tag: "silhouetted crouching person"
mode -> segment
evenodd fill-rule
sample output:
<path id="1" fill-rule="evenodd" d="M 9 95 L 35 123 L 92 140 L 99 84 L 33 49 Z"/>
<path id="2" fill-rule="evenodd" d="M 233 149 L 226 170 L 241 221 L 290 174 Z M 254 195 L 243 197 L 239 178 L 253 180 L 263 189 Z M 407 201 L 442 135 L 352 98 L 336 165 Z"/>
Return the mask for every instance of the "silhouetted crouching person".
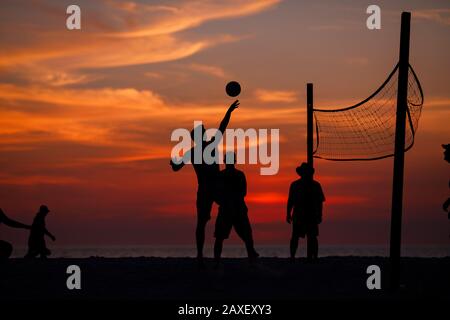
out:
<path id="1" fill-rule="evenodd" d="M 251 260 L 259 256 L 254 247 L 251 225 L 248 216 L 248 209 L 245 203 L 245 197 L 247 193 L 247 187 L 245 174 L 241 171 L 235 168 L 235 154 L 231 152 L 225 155 L 226 168 L 220 172 L 218 183 L 218 191 L 219 211 L 215 227 L 215 236 L 214 255 L 217 265 L 220 261 L 223 245 L 223 241 L 228 238 L 233 227 L 240 238 L 244 241 L 248 255 Z"/>
<path id="2" fill-rule="evenodd" d="M 55 242 L 55 237 L 46 229 L 45 220 L 46 217 L 50 211 L 45 205 L 42 205 L 39 211 L 34 218 L 28 242 L 28 252 L 24 258 L 33 258 L 39 255 L 41 258 L 45 258 L 51 254 L 51 251 L 47 248 L 44 236 L 46 235 L 50 237 Z"/>
<path id="3" fill-rule="evenodd" d="M 286 219 L 289 224 L 292 224 L 292 235 L 290 243 L 290 253 L 292 261 L 294 261 L 296 252 L 298 247 L 298 243 L 299 237 L 307 237 L 307 257 L 309 261 L 318 258 L 318 240 L 319 230 L 318 226 L 322 220 L 322 209 L 325 198 L 320 183 L 313 179 L 314 169 L 306 163 L 302 163 L 301 166 L 296 168 L 296 172 L 301 176 L 301 179 L 295 181 L 290 185 L 289 196 L 287 206 L 287 215 Z M 291 215 L 292 210 L 293 214 Z"/>
<path id="4" fill-rule="evenodd" d="M 30 229 L 30 226 L 21 223 L 11 219 L 6 216 L 6 215 L 1 208 L 0 211 L 0 225 L 3 224 L 10 227 L 15 228 Z M 13 246 L 8 242 L 1 240 L 0 241 L 0 262 L 2 262 L 8 259 L 12 253 L 13 249 Z"/>
<path id="5" fill-rule="evenodd" d="M 196 241 L 197 249 L 197 257 L 200 265 L 203 265 L 203 250 L 205 238 L 205 230 L 207 222 L 210 220 L 213 203 L 216 201 L 215 190 L 217 184 L 217 180 L 220 170 L 218 163 L 207 164 L 202 158 L 200 163 L 195 163 L 195 153 L 202 155 L 206 147 L 217 147 L 221 140 L 221 136 L 217 135 L 208 141 L 203 141 L 202 145 L 196 145 L 183 155 L 183 161 L 178 163 L 174 162 L 175 158 L 169 161 L 173 171 L 177 171 L 181 169 L 189 159 L 193 166 L 197 177 L 198 184 L 196 205 L 197 211 Z M 223 135 L 227 127 L 231 117 L 231 113 L 240 105 L 237 99 L 228 109 L 217 131 Z M 194 128 L 191 133 L 191 137 L 195 144 L 195 136 L 203 137 L 206 131 L 203 125 Z M 216 152 L 212 152 L 214 157 Z"/>

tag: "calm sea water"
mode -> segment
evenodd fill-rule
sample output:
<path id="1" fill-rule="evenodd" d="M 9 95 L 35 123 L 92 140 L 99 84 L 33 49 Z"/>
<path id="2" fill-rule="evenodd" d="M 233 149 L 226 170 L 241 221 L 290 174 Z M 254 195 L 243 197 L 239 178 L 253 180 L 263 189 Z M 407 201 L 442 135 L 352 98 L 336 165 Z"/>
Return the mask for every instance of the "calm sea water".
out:
<path id="1" fill-rule="evenodd" d="M 103 247 L 49 247 L 52 251 L 52 257 L 76 258 L 99 257 L 196 257 L 196 252 L 195 247 L 189 246 L 107 246 Z M 374 246 L 364 246 L 324 245 L 320 247 L 320 256 L 389 256 L 389 251 L 388 247 Z M 402 256 L 409 257 L 441 257 L 450 256 L 450 246 L 404 246 L 402 249 Z M 262 257 L 289 257 L 289 250 L 287 246 L 257 246 L 256 248 Z M 225 244 L 223 252 L 223 257 L 246 257 L 246 252 L 243 246 L 232 245 L 226 246 Z M 13 257 L 23 257 L 26 252 L 26 247 L 20 247 L 14 249 Z M 305 246 L 299 246 L 298 255 L 303 256 L 307 255 Z M 205 247 L 205 254 L 208 258 L 212 256 L 213 249 L 210 247 Z"/>

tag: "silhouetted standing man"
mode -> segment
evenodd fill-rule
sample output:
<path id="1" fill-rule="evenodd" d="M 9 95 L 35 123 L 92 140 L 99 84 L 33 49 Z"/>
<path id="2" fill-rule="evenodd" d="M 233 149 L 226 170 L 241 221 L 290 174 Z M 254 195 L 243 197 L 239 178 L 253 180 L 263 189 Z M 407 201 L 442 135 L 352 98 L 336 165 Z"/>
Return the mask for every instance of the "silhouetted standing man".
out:
<path id="1" fill-rule="evenodd" d="M 218 180 L 218 193 L 217 198 L 219 202 L 219 211 L 215 227 L 215 234 L 214 256 L 217 264 L 219 263 L 223 246 L 223 241 L 228 238 L 233 227 L 240 238 L 244 241 L 249 259 L 257 258 L 259 256 L 254 247 L 251 225 L 248 216 L 248 209 L 244 199 L 247 193 L 247 186 L 245 174 L 241 171 L 235 168 L 235 154 L 229 151 L 225 156 L 226 168 L 220 172 Z"/>
<path id="2" fill-rule="evenodd" d="M 298 247 L 298 243 L 299 237 L 307 237 L 307 257 L 309 261 L 318 258 L 318 240 L 319 230 L 318 226 L 322 220 L 322 210 L 325 199 L 320 183 L 313 179 L 314 169 L 308 163 L 303 163 L 295 170 L 302 178 L 293 182 L 290 187 L 287 208 L 287 215 L 286 219 L 287 223 L 292 224 L 292 235 L 290 243 L 290 253 L 292 261 L 294 261 L 296 252 Z M 291 215 L 292 210 L 293 214 Z"/>
<path id="3" fill-rule="evenodd" d="M 444 160 L 450 163 L 450 144 L 446 144 L 448 145 L 442 145 L 445 151 L 444 152 Z M 444 202 L 443 206 L 444 212 L 445 210 L 448 214 L 448 219 L 450 219 L 450 212 L 448 209 L 450 205 L 450 198 L 449 198 Z M 449 182 L 449 189 L 450 187 L 450 180 Z"/>
<path id="4" fill-rule="evenodd" d="M 0 224 L 4 224 L 10 227 L 15 228 L 30 229 L 31 227 L 11 219 L 7 217 L 5 213 L 0 208 Z M 5 260 L 9 258 L 11 254 L 13 249 L 12 245 L 8 242 L 1 240 L 0 241 L 0 262 Z"/>
<path id="5" fill-rule="evenodd" d="M 210 219 L 212 206 L 216 196 L 215 191 L 217 184 L 217 180 L 220 170 L 218 163 L 206 164 L 203 158 L 203 152 L 206 147 L 213 143 L 217 146 L 220 142 L 220 138 L 214 136 L 211 140 L 202 142 L 201 146 L 196 144 L 195 146 L 183 155 L 183 159 L 190 159 L 196 173 L 198 184 L 196 205 L 197 209 L 196 243 L 197 247 L 197 257 L 200 263 L 202 263 L 206 224 Z M 229 108 L 220 124 L 218 131 L 223 135 L 227 127 L 231 117 L 231 113 L 239 106 L 239 102 L 237 99 Z M 194 136 L 198 136 L 203 137 L 206 131 L 203 125 L 193 128 L 191 135 L 191 137 L 195 144 Z M 171 159 L 170 163 L 174 172 L 179 170 L 184 166 L 185 161 L 178 164 L 174 163 Z M 195 159 L 194 155 L 200 151 L 202 155 L 201 163 L 195 163 Z"/>

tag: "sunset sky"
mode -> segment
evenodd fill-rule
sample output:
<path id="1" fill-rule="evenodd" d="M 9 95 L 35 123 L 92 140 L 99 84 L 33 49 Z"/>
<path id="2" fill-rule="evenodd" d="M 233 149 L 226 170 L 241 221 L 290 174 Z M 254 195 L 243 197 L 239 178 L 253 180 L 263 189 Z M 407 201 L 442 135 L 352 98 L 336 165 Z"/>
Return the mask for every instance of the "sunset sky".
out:
<path id="1" fill-rule="evenodd" d="M 274 176 L 259 176 L 260 165 L 239 166 L 247 175 L 249 216 L 253 226 L 256 244 L 285 244 L 290 236 L 290 227 L 284 221 L 289 183 L 298 178 L 294 168 L 305 159 L 306 82 L 314 82 L 316 108 L 344 107 L 363 100 L 379 87 L 398 61 L 401 11 L 412 11 L 410 60 L 423 86 L 425 101 L 414 148 L 406 153 L 403 240 L 406 244 L 449 245 L 450 224 L 441 206 L 448 196 L 449 164 L 444 162 L 441 144 L 450 142 L 450 5 L 448 1 L 301 1 L 287 0 L 179 1 L 83 1 L 37 0 L 33 1 L 1 0 L 0 6 L 0 207 L 11 217 L 29 224 L 40 204 L 47 204 L 52 211 L 47 220 L 48 229 L 57 237 L 57 245 L 194 245 L 196 178 L 190 165 L 175 173 L 169 166 L 170 152 L 175 143 L 170 141 L 171 132 L 177 128 L 192 128 L 194 120 L 202 120 L 207 127 L 217 127 L 233 98 L 227 96 L 223 88 L 230 79 L 241 82 L 240 107 L 233 113 L 229 128 L 280 128 L 280 171 Z M 324 244 L 389 244 L 392 165 L 391 158 L 377 161 L 343 163 L 315 160 L 316 177 L 321 183 L 327 198 L 320 238 Z M 66 30 L 66 6 L 76 3 L 81 7 L 82 30 Z M 374 3 L 381 7 L 381 30 L 368 30 L 366 7 Z M 28 233 L 0 226 L 1 238 L 18 244 L 26 242 Z M 212 242 L 213 226 L 210 222 L 207 232 L 208 243 Z"/>

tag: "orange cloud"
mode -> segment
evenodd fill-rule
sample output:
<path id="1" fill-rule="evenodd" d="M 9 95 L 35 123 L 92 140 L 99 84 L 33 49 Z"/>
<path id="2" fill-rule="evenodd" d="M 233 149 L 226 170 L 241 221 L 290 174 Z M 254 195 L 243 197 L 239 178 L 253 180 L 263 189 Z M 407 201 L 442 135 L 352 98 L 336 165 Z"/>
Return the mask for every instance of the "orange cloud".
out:
<path id="1" fill-rule="evenodd" d="M 432 9 L 414 10 L 413 13 L 414 18 L 417 18 L 432 21 L 442 25 L 449 26 L 450 26 L 450 9 L 444 8 L 440 9 Z"/>
<path id="2" fill-rule="evenodd" d="M 47 29 L 45 23 L 40 30 L 19 28 L 19 32 L 34 33 L 36 41 L 21 42 L 14 39 L 5 41 L 5 48 L 0 55 L 0 66 L 5 68 L 20 65 L 24 68 L 32 68 L 36 63 L 43 69 L 73 70 L 80 68 L 100 68 L 155 63 L 177 60 L 188 57 L 214 45 L 238 40 L 238 37 L 225 34 L 210 36 L 197 40 L 189 39 L 179 34 L 180 31 L 199 26 L 208 21 L 220 19 L 228 19 L 255 14 L 274 6 L 279 0 L 240 0 L 229 2 L 203 1 L 174 3 L 172 8 L 133 2 L 120 3 L 115 1 L 96 3 L 95 11 L 102 11 L 103 25 L 99 26 L 94 23 L 84 27 L 80 32 L 70 32 L 57 25 L 54 14 L 59 9 L 44 3 L 39 4 L 41 10 L 36 10 L 36 18 L 39 22 L 48 21 Z M 11 30 L 15 27 L 10 20 L 8 26 L 2 26 L 0 21 L 0 27 Z"/>
<path id="3" fill-rule="evenodd" d="M 100 107 L 104 106 L 148 111 L 155 110 L 163 106 L 163 101 L 158 95 L 148 90 L 137 90 L 133 88 L 128 88 L 114 89 L 110 88 L 94 89 L 57 89 L 38 86 L 18 86 L 7 84 L 0 84 L 0 99 L 12 101 L 17 100 L 25 100 L 79 107 L 77 111 L 82 112 L 82 107 Z"/>
<path id="4" fill-rule="evenodd" d="M 293 91 L 283 91 L 260 89 L 255 90 L 255 95 L 258 100 L 264 102 L 274 102 L 289 103 L 296 102 L 297 100 L 297 93 Z"/>
<path id="5" fill-rule="evenodd" d="M 188 67 L 192 70 L 209 75 L 220 78 L 224 78 L 226 77 L 226 73 L 225 72 L 222 68 L 215 66 L 200 64 L 192 64 Z"/>
<path id="6" fill-rule="evenodd" d="M 116 33 L 112 35 L 125 38 L 136 37 L 144 37 L 176 33 L 188 29 L 196 27 L 208 21 L 215 20 L 240 17 L 255 14 L 268 9 L 280 2 L 280 0 L 261 0 L 257 1 L 249 0 L 236 0 L 228 2 L 208 1 L 200 1 L 181 3 L 177 6 L 158 6 L 133 3 L 133 6 L 128 6 L 127 11 L 140 14 L 135 19 L 149 20 L 145 17 L 150 13 L 159 12 L 159 16 L 149 23 L 138 26 L 134 30 Z"/>

